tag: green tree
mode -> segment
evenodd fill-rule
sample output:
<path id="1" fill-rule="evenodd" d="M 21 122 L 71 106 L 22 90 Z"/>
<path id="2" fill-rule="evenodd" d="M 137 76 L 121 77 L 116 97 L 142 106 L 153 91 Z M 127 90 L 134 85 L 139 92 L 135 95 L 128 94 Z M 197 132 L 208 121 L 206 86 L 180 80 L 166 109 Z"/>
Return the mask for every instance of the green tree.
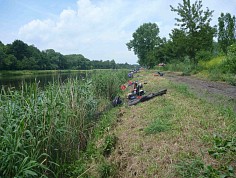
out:
<path id="1" fill-rule="evenodd" d="M 8 55 L 4 58 L 2 62 L 3 68 L 3 69 L 8 70 L 15 70 L 16 68 L 17 60 L 15 56 L 11 54 Z"/>
<path id="2" fill-rule="evenodd" d="M 0 40 L 0 69 L 4 68 L 3 67 L 3 60 L 6 56 L 4 49 L 5 51 L 5 46 Z"/>
<path id="3" fill-rule="evenodd" d="M 211 16 L 212 18 L 213 11 L 211 11 L 207 8 L 204 12 L 202 9 L 202 1 L 200 0 L 195 1 L 193 4 L 190 4 L 190 0 L 183 0 L 183 4 L 179 3 L 177 8 L 170 6 L 171 7 L 171 11 L 177 12 L 177 14 L 181 17 L 179 18 L 175 18 L 177 22 L 176 25 L 180 27 L 186 34 L 186 39 L 184 43 L 187 45 L 186 51 L 190 58 L 196 63 L 198 62 L 196 58 L 195 57 L 198 51 L 205 50 L 212 50 L 213 48 L 213 38 L 215 34 L 216 30 L 215 28 L 210 26 Z"/>
<path id="4" fill-rule="evenodd" d="M 185 31 L 184 31 L 180 29 L 175 29 L 177 28 L 173 29 L 171 34 L 169 34 L 171 41 L 171 45 L 173 56 L 173 58 L 180 60 L 183 60 L 185 55 L 187 55 L 187 51 L 186 50 L 188 47 L 186 43 L 187 39 L 187 35 L 186 35 Z"/>
<path id="5" fill-rule="evenodd" d="M 230 13 L 226 13 L 224 16 L 224 13 L 221 13 L 221 15 L 218 19 L 218 42 L 220 46 L 220 47 L 225 54 L 227 54 L 227 48 L 231 45 L 236 42 L 236 23 L 235 16 L 231 16 L 231 14 Z"/>
<path id="6" fill-rule="evenodd" d="M 153 52 L 158 46 L 160 44 L 159 29 L 156 23 L 145 23 L 139 27 L 133 34 L 133 39 L 129 42 L 126 44 L 129 50 L 133 49 L 135 55 L 137 55 L 138 59 L 138 63 L 143 66 L 149 67 L 150 68 L 154 66 L 155 64 L 155 55 L 153 55 Z"/>
<path id="7" fill-rule="evenodd" d="M 7 54 L 11 54 L 15 56 L 17 60 L 21 60 L 25 57 L 29 58 L 31 55 L 29 50 L 29 46 L 27 44 L 20 40 L 15 40 L 12 44 L 8 45 L 6 46 L 8 46 L 7 50 Z"/>
<path id="8" fill-rule="evenodd" d="M 111 69 L 115 69 L 116 68 L 116 64 L 113 58 L 110 62 L 110 67 Z"/>

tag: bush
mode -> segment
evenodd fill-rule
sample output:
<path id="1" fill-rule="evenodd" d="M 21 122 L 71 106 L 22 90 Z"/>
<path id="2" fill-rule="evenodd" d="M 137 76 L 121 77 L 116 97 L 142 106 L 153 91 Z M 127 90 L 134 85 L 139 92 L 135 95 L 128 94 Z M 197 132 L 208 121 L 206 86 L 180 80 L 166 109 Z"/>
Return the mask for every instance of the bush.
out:
<path id="1" fill-rule="evenodd" d="M 190 75 L 192 73 L 196 73 L 196 72 L 198 69 L 196 65 L 192 63 L 189 57 L 187 56 L 185 57 L 183 62 L 175 61 L 171 61 L 171 63 L 169 63 L 162 68 L 165 70 L 166 70 L 178 72 L 183 72 L 183 75 Z"/>
<path id="2" fill-rule="evenodd" d="M 197 61 L 206 61 L 210 60 L 213 56 L 211 52 L 209 51 L 199 51 L 198 53 L 197 51 L 196 57 Z"/>
<path id="3" fill-rule="evenodd" d="M 228 49 L 228 54 L 226 59 L 222 65 L 223 67 L 224 72 L 227 73 L 227 72 L 235 74 L 236 72 L 236 44 L 231 45 Z"/>

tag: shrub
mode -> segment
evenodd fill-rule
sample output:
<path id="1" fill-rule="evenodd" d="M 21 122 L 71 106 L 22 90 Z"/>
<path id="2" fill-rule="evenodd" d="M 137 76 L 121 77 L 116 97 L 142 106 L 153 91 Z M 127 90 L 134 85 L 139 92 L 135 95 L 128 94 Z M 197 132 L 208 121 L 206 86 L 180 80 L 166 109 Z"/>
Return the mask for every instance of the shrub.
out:
<path id="1" fill-rule="evenodd" d="M 235 74 L 236 72 L 236 44 L 234 44 L 232 45 L 228 48 L 228 54 L 226 59 L 223 64 L 223 69 L 226 74 L 227 72 Z"/>
<path id="2" fill-rule="evenodd" d="M 211 52 L 209 51 L 199 51 L 198 53 L 197 51 L 196 57 L 197 61 L 206 61 L 210 60 L 213 56 Z"/>

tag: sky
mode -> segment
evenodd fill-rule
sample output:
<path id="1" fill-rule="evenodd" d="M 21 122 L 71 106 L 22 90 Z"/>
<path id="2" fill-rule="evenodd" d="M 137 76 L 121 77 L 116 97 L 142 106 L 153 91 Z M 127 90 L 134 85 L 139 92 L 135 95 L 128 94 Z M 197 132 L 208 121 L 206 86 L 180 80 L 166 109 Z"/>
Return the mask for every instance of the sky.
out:
<path id="1" fill-rule="evenodd" d="M 133 64 L 137 63 L 137 58 L 132 51 L 128 50 L 126 44 L 132 39 L 132 35 L 136 30 L 140 26 L 144 23 L 157 23 L 160 30 L 159 36 L 168 38 L 171 31 L 175 26 L 176 21 L 175 18 L 179 16 L 170 10 L 170 5 L 177 7 L 178 3 L 182 3 L 182 0 L 0 0 L 0 41 L 6 45 L 11 43 L 17 39 L 21 40 L 29 45 L 33 45 L 41 50 L 52 49 L 63 54 L 81 54 L 85 57 L 91 60 L 110 60 L 114 59 L 116 63 L 126 63 Z M 236 0 L 203 0 L 202 4 L 205 11 L 207 6 L 210 10 L 214 10 L 213 16 L 212 25 L 217 25 L 219 16 L 221 12 L 225 13 L 229 13 L 236 16 Z"/>

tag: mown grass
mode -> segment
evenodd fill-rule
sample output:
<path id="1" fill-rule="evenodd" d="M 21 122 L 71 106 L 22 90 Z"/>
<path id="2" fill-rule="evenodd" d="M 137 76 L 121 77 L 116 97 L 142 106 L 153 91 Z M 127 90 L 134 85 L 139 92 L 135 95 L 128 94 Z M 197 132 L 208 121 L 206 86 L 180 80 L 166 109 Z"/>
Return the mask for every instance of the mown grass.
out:
<path id="1" fill-rule="evenodd" d="M 165 100 L 160 101 L 164 103 L 162 103 L 163 107 L 161 111 L 160 109 L 159 111 L 155 116 L 154 120 L 145 128 L 145 132 L 148 134 L 156 134 L 160 132 L 164 132 L 170 130 L 171 130 L 172 124 L 170 119 L 172 116 L 175 108 L 174 108 L 173 104 Z"/>
<path id="2" fill-rule="evenodd" d="M 109 129 L 109 133 L 115 134 L 119 139 L 115 150 L 112 152 L 111 157 L 107 158 L 96 156 L 96 160 L 100 163 L 108 161 L 110 165 L 116 165 L 116 175 L 127 177 L 131 176 L 146 177 L 207 177 L 234 176 L 236 167 L 234 160 L 236 159 L 235 154 L 235 118 L 236 118 L 231 106 L 225 107 L 212 103 L 208 103 L 207 99 L 200 98 L 185 85 L 170 82 L 163 78 L 154 76 L 154 71 L 149 71 L 140 74 L 141 78 L 134 79 L 148 83 L 143 88 L 148 92 L 154 92 L 164 88 L 168 89 L 167 94 L 161 97 L 157 97 L 146 102 L 130 107 L 123 106 L 119 109 L 125 113 L 122 117 L 123 123 L 118 125 L 113 129 Z M 117 116 L 114 114 L 110 120 L 114 120 Z M 132 167 L 136 168 L 130 170 Z"/>
<path id="3" fill-rule="evenodd" d="M 118 90 L 113 85 L 117 86 L 127 80 L 127 71 L 107 71 L 100 75 L 108 75 L 98 80 L 99 72 L 94 76 L 93 75 L 85 81 L 80 81 L 76 79 L 69 80 L 64 83 L 60 83 L 54 82 L 44 89 L 39 88 L 37 83 L 30 85 L 23 85 L 21 90 L 2 89 L 0 97 L 0 137 L 0 177 L 63 177 L 68 174 L 67 172 L 69 165 L 77 159 L 81 151 L 85 149 L 93 126 L 100 112 L 104 111 L 113 96 L 117 94 Z M 81 168 L 83 172 L 83 164 Z"/>
<path id="4" fill-rule="evenodd" d="M 235 157 L 235 148 L 236 150 L 235 137 L 236 131 L 235 129 L 236 123 L 235 119 L 236 115 L 231 106 L 224 107 L 217 104 L 213 105 L 207 102 L 207 100 L 197 98 L 197 96 L 184 86 L 177 84 L 170 84 L 179 92 L 185 96 L 185 99 L 194 101 L 194 103 L 189 105 L 187 111 L 192 107 L 191 111 L 191 115 L 197 118 L 192 118 L 195 124 L 191 126 L 188 129 L 192 128 L 191 134 L 189 135 L 190 141 L 197 140 L 203 145 L 196 150 L 196 148 L 192 149 L 187 152 L 180 152 L 175 166 L 176 174 L 174 175 L 181 177 L 234 177 L 236 168 L 234 163 Z M 179 88 L 186 88 L 183 90 L 179 90 Z M 187 113 L 183 111 L 182 113 L 187 115 Z"/>

